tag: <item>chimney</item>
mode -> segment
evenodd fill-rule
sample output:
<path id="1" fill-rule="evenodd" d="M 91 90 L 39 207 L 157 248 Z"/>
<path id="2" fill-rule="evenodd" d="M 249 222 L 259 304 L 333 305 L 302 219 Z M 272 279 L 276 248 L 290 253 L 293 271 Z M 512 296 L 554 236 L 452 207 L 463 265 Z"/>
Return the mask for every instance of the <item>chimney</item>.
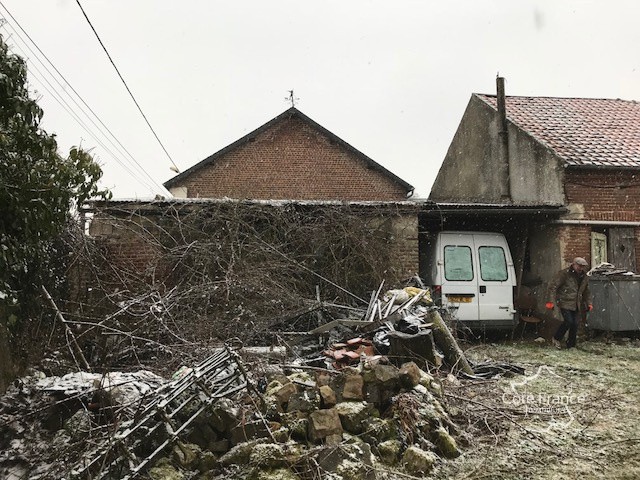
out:
<path id="1" fill-rule="evenodd" d="M 496 80 L 497 96 L 498 126 L 499 148 L 500 156 L 504 166 L 506 188 L 505 192 L 502 196 L 504 200 L 514 201 L 511 189 L 510 166 L 509 144 L 508 133 L 508 128 L 506 112 L 506 102 L 504 77 L 497 76 Z"/>
<path id="2" fill-rule="evenodd" d="M 496 77 L 497 97 L 497 108 L 499 117 L 500 125 L 500 135 L 505 137 L 506 140 L 507 136 L 507 128 L 506 107 L 505 90 L 504 77 Z"/>

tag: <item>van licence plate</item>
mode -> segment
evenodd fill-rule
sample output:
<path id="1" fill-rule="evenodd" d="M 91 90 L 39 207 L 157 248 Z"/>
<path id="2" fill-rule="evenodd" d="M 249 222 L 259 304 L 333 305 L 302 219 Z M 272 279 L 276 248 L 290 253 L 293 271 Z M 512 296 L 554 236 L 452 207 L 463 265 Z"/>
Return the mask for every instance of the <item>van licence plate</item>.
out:
<path id="1" fill-rule="evenodd" d="M 473 297 L 469 296 L 447 296 L 447 298 L 448 302 L 453 303 L 471 303 Z"/>

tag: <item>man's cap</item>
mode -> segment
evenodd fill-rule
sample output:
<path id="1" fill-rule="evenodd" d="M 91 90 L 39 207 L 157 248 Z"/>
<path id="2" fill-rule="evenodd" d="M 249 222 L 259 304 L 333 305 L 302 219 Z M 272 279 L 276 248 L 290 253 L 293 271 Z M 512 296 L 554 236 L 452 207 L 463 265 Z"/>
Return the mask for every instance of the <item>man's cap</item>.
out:
<path id="1" fill-rule="evenodd" d="M 584 266 L 588 266 L 588 264 L 586 260 L 584 258 L 580 257 L 576 257 L 575 259 L 574 257 L 573 263 L 576 264 Z"/>

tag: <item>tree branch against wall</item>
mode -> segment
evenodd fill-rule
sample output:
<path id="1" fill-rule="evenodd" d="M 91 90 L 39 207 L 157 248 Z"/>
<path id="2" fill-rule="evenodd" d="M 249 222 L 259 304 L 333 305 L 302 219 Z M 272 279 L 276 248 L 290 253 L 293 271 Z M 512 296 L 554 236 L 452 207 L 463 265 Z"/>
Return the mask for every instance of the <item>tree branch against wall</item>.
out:
<path id="1" fill-rule="evenodd" d="M 95 212 L 93 229 L 108 225 L 109 235 L 85 238 L 76 249 L 83 265 L 83 287 L 76 304 L 68 307 L 96 319 L 109 319 L 82 335 L 97 345 L 100 361 L 112 362 L 126 360 L 119 352 L 130 349 L 132 342 L 128 336 L 107 334 L 100 327 L 108 326 L 150 341 L 148 351 L 155 351 L 159 342 L 176 354 L 186 344 L 207 344 L 238 336 L 247 342 L 263 343 L 273 338 L 272 329 L 275 320 L 315 300 L 317 284 L 324 298 L 353 306 L 356 297 L 367 298 L 383 279 L 394 279 L 397 274 L 393 266 L 392 250 L 393 234 L 389 208 L 372 209 L 364 213 L 348 206 L 287 205 L 277 206 L 235 202 L 202 205 L 178 204 L 163 206 L 125 208 L 109 207 Z M 144 342 L 136 341 L 138 358 L 144 353 Z"/>

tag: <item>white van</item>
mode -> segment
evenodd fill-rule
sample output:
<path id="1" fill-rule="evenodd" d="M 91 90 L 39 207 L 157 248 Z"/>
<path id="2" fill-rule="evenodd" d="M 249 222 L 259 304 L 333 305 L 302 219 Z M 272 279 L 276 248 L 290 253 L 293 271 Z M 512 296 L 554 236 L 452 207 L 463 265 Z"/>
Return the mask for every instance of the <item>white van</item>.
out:
<path id="1" fill-rule="evenodd" d="M 449 309 L 455 318 L 472 328 L 484 327 L 490 328 L 513 327 L 516 321 L 514 305 L 516 278 L 512 257 L 505 236 L 499 233 L 450 231 L 444 231 L 435 234 L 427 235 L 424 254 L 421 260 L 421 276 L 431 288 L 433 297 L 437 304 Z"/>

